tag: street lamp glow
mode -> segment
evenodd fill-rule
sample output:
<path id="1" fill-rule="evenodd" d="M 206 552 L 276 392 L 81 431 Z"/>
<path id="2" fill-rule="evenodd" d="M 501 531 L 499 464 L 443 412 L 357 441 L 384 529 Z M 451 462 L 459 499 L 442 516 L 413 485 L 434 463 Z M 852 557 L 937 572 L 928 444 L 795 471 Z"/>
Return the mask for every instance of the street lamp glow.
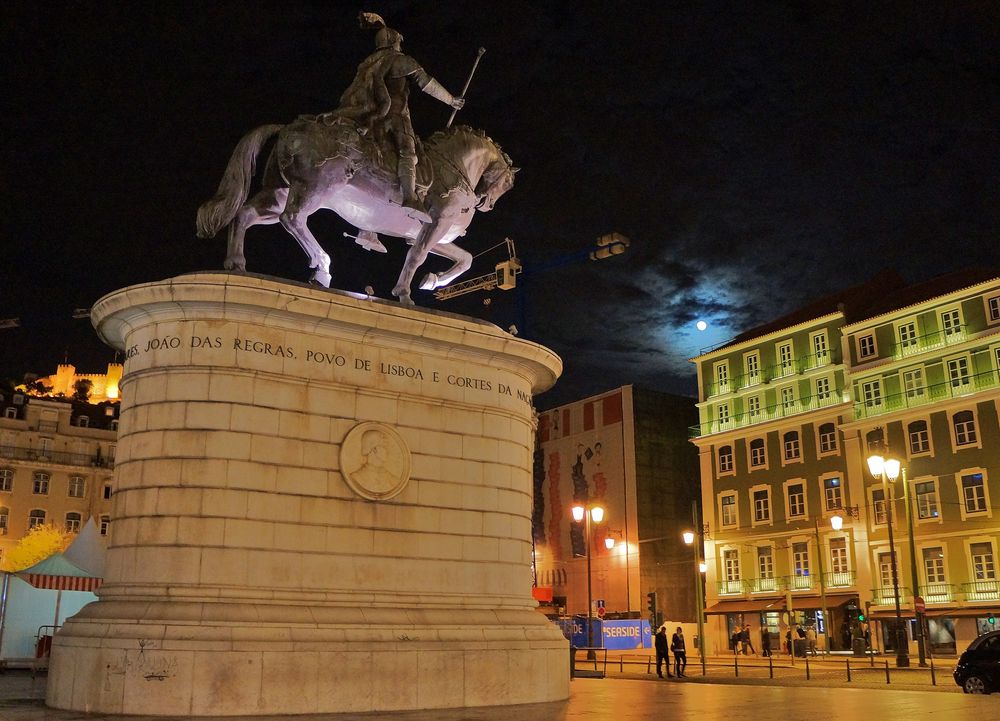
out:
<path id="1" fill-rule="evenodd" d="M 691 545 L 694 541 L 694 533 L 690 531 L 686 531 L 682 534 L 685 545 Z"/>
<path id="2" fill-rule="evenodd" d="M 880 479 L 883 473 L 885 465 L 885 459 L 881 456 L 876 454 L 871 456 L 867 459 L 869 469 L 872 476 L 876 479 Z"/>
<path id="3" fill-rule="evenodd" d="M 843 518 L 839 515 L 833 515 L 830 520 L 833 530 L 841 530 L 843 526 Z"/>
<path id="4" fill-rule="evenodd" d="M 901 467 L 901 464 L 899 460 L 894 458 L 890 458 L 884 461 L 884 469 L 886 476 L 890 482 L 895 482 L 899 476 Z"/>
<path id="5" fill-rule="evenodd" d="M 609 536 L 605 538 L 605 544 L 606 548 L 610 550 L 614 548 L 615 544 L 615 539 Z"/>
<path id="6" fill-rule="evenodd" d="M 699 565 L 699 570 L 702 574 L 707 572 L 707 564 L 704 562 L 700 562 Z"/>
<path id="7" fill-rule="evenodd" d="M 604 508 L 600 506 L 592 506 L 590 512 L 591 520 L 595 523 L 601 523 L 604 517 Z"/>
<path id="8" fill-rule="evenodd" d="M 577 505 L 572 507 L 572 515 L 574 520 L 578 522 L 583 521 L 585 513 L 585 509 L 582 505 Z"/>

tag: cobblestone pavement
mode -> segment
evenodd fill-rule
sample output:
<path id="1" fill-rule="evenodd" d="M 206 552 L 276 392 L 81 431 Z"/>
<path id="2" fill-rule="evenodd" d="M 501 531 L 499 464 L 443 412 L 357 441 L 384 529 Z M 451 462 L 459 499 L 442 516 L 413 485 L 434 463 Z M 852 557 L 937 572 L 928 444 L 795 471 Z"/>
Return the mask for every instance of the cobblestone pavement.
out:
<path id="1" fill-rule="evenodd" d="M 809 721 L 832 717 L 846 721 L 875 717 L 881 721 L 981 721 L 1000 718 L 1000 696 L 969 696 L 959 693 L 933 693 L 901 688 L 831 687 L 819 679 L 808 686 L 756 685 L 761 679 L 751 678 L 751 684 L 733 684 L 731 679 L 711 678 L 710 686 L 692 676 L 690 681 L 658 681 L 647 678 L 575 679 L 571 685 L 571 697 L 567 702 L 511 707 L 410 712 L 303 716 L 294 717 L 302 721 L 658 721 L 756 721 L 778 717 L 785 721 Z M 109 721 L 115 717 L 49 710 L 43 704 L 45 677 L 32 682 L 28 674 L 8 673 L 0 676 L 0 721 Z M 132 721 L 179 721 L 178 717 L 126 717 Z M 289 721 L 289 717 L 258 717 L 253 721 Z"/>

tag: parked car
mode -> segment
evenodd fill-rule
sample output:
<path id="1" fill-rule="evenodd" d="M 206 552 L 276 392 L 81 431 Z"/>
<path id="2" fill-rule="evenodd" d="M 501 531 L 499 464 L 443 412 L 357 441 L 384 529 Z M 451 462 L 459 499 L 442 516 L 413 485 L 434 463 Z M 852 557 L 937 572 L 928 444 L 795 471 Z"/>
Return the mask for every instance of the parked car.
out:
<path id="1" fill-rule="evenodd" d="M 1000 691 L 1000 630 L 989 632 L 973 640 L 959 659 L 953 674 L 957 684 L 962 687 L 965 693 L 976 694 L 988 694 L 995 691 Z"/>

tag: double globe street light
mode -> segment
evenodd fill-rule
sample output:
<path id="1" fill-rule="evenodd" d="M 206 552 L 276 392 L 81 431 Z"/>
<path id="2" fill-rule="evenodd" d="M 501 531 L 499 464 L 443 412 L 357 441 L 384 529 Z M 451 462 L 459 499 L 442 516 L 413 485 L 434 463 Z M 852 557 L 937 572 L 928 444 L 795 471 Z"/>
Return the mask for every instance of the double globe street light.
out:
<path id="1" fill-rule="evenodd" d="M 578 504 L 572 507 L 572 516 L 575 522 L 585 521 L 585 551 L 587 563 L 587 609 L 588 645 L 589 649 L 594 649 L 593 634 L 593 611 L 591 554 L 590 544 L 591 536 L 591 522 L 599 524 L 604 520 L 605 510 L 602 506 L 595 504 L 582 505 Z M 588 657 L 594 652 L 588 651 Z"/>

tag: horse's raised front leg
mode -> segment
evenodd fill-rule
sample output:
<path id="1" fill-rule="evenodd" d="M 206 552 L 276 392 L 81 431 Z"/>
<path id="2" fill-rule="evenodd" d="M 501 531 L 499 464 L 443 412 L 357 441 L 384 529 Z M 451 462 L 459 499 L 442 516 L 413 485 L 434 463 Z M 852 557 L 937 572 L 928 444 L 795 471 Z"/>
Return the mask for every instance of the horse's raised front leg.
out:
<path id="1" fill-rule="evenodd" d="M 419 286 L 423 290 L 431 290 L 449 285 L 455 279 L 467 271 L 471 267 L 473 256 L 468 252 L 452 243 L 440 243 L 430 249 L 429 253 L 455 261 L 452 266 L 443 273 L 426 273 Z"/>
<path id="2" fill-rule="evenodd" d="M 439 219 L 432 223 L 424 225 L 422 230 L 414 243 L 409 249 L 396 285 L 392 291 L 402 305 L 414 305 L 411 296 L 410 287 L 416 271 L 425 261 L 428 254 L 445 234 L 446 228 L 450 228 L 450 220 L 442 223 Z"/>
<path id="3" fill-rule="evenodd" d="M 299 187 L 292 187 L 289 191 L 285 206 L 279 217 L 281 224 L 296 240 L 309 258 L 310 267 L 313 271 L 310 281 L 329 288 L 331 280 L 329 255 L 324 251 L 308 228 L 307 218 L 321 206 L 318 194 Z"/>
<path id="4" fill-rule="evenodd" d="M 287 188 L 264 189 L 259 192 L 239 210 L 229 227 L 227 254 L 224 264 L 226 270 L 246 271 L 246 264 L 244 250 L 244 240 L 247 229 L 258 224 L 273 224 L 279 222 L 279 215 L 284 207 L 287 196 Z"/>

